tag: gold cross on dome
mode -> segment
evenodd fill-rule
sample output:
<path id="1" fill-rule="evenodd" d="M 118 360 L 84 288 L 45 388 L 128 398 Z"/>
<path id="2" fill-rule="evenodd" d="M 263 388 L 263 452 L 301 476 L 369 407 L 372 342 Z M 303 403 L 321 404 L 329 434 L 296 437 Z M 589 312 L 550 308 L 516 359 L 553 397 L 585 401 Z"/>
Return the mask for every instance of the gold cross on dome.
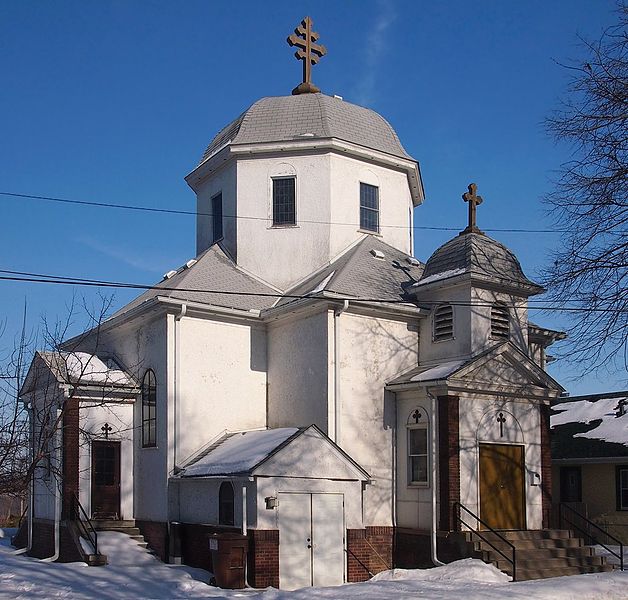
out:
<path id="1" fill-rule="evenodd" d="M 318 33 L 312 31 L 313 23 L 308 15 L 287 39 L 288 45 L 297 47 L 295 54 L 296 59 L 303 61 L 303 82 L 292 91 L 292 95 L 321 92 L 311 81 L 311 67 L 319 62 L 320 58 L 327 53 L 325 46 L 316 43 L 319 37 Z"/>
<path id="2" fill-rule="evenodd" d="M 469 220 L 468 225 L 462 233 L 483 233 L 476 225 L 476 207 L 482 203 L 483 201 L 482 197 L 477 195 L 477 186 L 474 182 L 468 185 L 468 191 L 462 195 L 463 200 L 469 204 L 468 209 L 468 218 Z"/>

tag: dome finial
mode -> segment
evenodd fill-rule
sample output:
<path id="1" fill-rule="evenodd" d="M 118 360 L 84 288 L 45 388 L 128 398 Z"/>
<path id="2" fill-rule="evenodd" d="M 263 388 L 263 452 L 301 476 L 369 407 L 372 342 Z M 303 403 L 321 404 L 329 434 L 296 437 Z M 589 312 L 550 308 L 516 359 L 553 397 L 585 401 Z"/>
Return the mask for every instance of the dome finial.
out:
<path id="1" fill-rule="evenodd" d="M 318 33 L 312 31 L 313 23 L 310 17 L 306 16 L 302 21 L 300 25 L 296 28 L 294 33 L 287 37 L 287 41 L 290 46 L 295 46 L 298 48 L 295 53 L 296 58 L 303 61 L 303 82 L 292 91 L 292 95 L 321 92 L 311 81 L 311 66 L 318 63 L 321 57 L 327 53 L 325 46 L 314 43 L 320 38 Z"/>
<path id="2" fill-rule="evenodd" d="M 462 195 L 463 200 L 469 204 L 468 209 L 469 222 L 467 227 L 462 231 L 460 235 L 468 233 L 473 233 L 484 234 L 476 225 L 476 207 L 483 202 L 483 198 L 477 195 L 477 186 L 474 182 L 468 185 L 468 191 Z"/>

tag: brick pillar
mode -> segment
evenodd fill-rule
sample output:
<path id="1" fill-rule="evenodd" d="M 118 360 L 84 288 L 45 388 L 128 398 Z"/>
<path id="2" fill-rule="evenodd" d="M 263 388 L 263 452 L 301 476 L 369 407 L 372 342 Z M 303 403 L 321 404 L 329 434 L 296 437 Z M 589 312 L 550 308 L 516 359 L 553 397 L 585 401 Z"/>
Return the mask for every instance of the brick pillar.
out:
<path id="1" fill-rule="evenodd" d="M 279 577 L 279 530 L 250 530 L 246 531 L 249 538 L 248 563 L 248 583 L 255 588 L 263 588 L 271 586 L 279 589 L 280 582 Z"/>
<path id="2" fill-rule="evenodd" d="M 550 428 L 550 405 L 540 405 L 540 418 L 541 462 L 541 482 L 542 504 L 542 524 L 543 528 L 550 528 L 552 501 L 552 482 Z"/>
<path id="3" fill-rule="evenodd" d="M 459 398 L 454 396 L 440 396 L 437 398 L 438 408 L 438 453 L 440 516 L 439 529 L 443 531 L 453 531 L 456 527 L 453 514 L 453 504 L 460 501 L 460 471 L 459 420 Z"/>
<path id="4" fill-rule="evenodd" d="M 63 456 L 62 475 L 62 519 L 72 519 L 74 516 L 74 496 L 78 496 L 79 488 L 79 415 L 78 400 L 74 398 L 66 400 L 63 408 L 62 427 L 62 452 Z"/>

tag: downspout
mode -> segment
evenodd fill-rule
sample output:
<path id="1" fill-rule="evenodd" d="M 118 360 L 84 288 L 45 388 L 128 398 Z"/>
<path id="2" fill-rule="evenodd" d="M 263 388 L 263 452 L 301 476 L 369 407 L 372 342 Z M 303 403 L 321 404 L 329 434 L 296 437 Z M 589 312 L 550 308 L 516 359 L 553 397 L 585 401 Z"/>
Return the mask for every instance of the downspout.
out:
<path id="1" fill-rule="evenodd" d="M 339 375 L 340 371 L 339 366 L 339 358 L 338 329 L 338 317 L 347 310 L 349 306 L 349 300 L 345 299 L 343 302 L 343 306 L 334 310 L 334 439 L 333 441 L 340 446 L 339 434 L 340 436 L 340 427 L 339 423 L 340 419 L 340 386 Z"/>
<path id="2" fill-rule="evenodd" d="M 55 542 L 53 555 L 45 559 L 41 562 L 53 562 L 59 559 L 60 551 L 60 532 L 61 510 L 61 487 L 63 479 L 62 450 L 62 409 L 57 407 L 56 416 L 56 420 L 57 428 L 55 434 L 55 442 L 57 446 L 57 458 L 55 467 L 57 471 L 57 476 L 55 476 L 55 513 L 54 536 Z"/>
<path id="3" fill-rule="evenodd" d="M 242 535 L 246 536 L 247 534 L 247 489 L 246 484 L 243 484 L 242 489 Z"/>
<path id="4" fill-rule="evenodd" d="M 436 493 L 437 471 L 437 464 L 436 460 L 437 454 L 437 441 L 436 432 L 438 423 L 437 418 L 437 408 L 436 399 L 426 387 L 426 395 L 430 398 L 431 404 L 432 421 L 431 434 L 432 474 L 432 486 L 432 505 L 431 544 L 431 559 L 435 566 L 444 566 L 444 563 L 439 560 L 437 554 L 437 500 Z"/>
<path id="5" fill-rule="evenodd" d="M 173 408 L 173 472 L 177 473 L 177 457 L 178 425 L 178 410 L 180 367 L 179 361 L 180 359 L 180 331 L 177 325 L 186 314 L 187 310 L 187 304 L 181 304 L 179 315 L 175 315 L 174 330 L 174 342 L 175 350 L 173 384 L 174 389 Z"/>

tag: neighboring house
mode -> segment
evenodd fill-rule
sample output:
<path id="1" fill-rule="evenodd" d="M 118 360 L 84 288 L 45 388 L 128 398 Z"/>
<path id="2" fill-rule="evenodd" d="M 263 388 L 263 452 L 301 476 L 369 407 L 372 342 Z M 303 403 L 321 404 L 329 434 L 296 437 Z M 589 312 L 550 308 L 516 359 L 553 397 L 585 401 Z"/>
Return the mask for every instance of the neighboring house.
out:
<path id="1" fill-rule="evenodd" d="M 244 530 L 249 540 L 249 580 L 252 585 L 292 587 L 358 581 L 395 564 L 416 564 L 429 555 L 431 531 L 443 541 L 460 528 L 455 509 L 459 501 L 496 529 L 540 529 L 549 525 L 550 498 L 549 405 L 564 389 L 545 372 L 545 350 L 560 334 L 528 323 L 527 298 L 543 290 L 527 278 L 514 254 L 475 226 L 475 186 L 465 195 L 474 213 L 467 228 L 434 252 L 425 264 L 413 257 L 413 211 L 424 199 L 419 164 L 404 149 L 391 125 L 375 112 L 317 92 L 260 99 L 216 135 L 186 180 L 197 196 L 196 256 L 93 330 L 66 342 L 59 354 L 37 353 L 20 397 L 32 408 L 35 432 L 51 427 L 48 415 L 59 409 L 63 425 L 48 469 L 42 465 L 36 473 L 32 506 L 33 554 L 45 557 L 53 553 L 55 523 L 60 527 L 62 558 L 73 556 L 71 524 L 75 495 L 91 518 L 134 519 L 153 548 L 167 561 L 173 523 L 181 523 L 183 561 L 208 566 L 207 533 L 233 528 Z"/>
<path id="2" fill-rule="evenodd" d="M 571 503 L 593 521 L 603 526 L 612 534 L 628 545 L 628 391 L 578 396 L 557 399 L 552 404 L 551 424 L 552 428 L 553 498 L 557 501 Z"/>

